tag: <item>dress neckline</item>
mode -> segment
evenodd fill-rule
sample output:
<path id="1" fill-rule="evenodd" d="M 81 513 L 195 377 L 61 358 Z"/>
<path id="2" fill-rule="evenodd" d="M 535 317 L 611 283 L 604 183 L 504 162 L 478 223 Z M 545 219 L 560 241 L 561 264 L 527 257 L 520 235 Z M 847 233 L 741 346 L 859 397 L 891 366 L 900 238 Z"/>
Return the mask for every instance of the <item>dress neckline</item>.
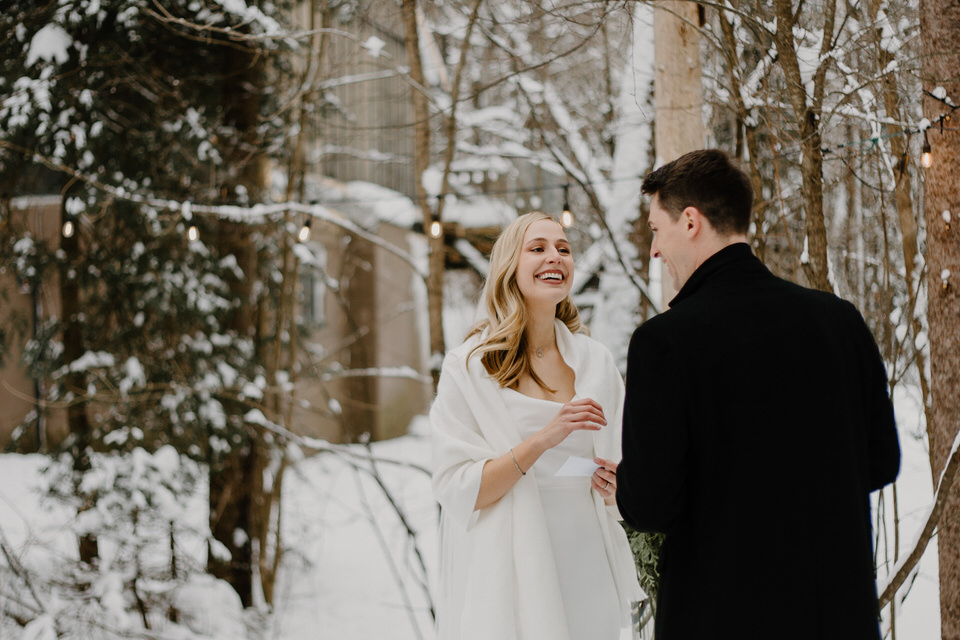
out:
<path id="1" fill-rule="evenodd" d="M 501 387 L 504 389 L 514 394 L 523 398 L 535 401 L 544 402 L 561 405 L 573 400 L 577 398 L 576 392 L 571 399 L 567 401 L 563 401 L 553 400 L 531 396 L 530 396 L 510 387 Z"/>

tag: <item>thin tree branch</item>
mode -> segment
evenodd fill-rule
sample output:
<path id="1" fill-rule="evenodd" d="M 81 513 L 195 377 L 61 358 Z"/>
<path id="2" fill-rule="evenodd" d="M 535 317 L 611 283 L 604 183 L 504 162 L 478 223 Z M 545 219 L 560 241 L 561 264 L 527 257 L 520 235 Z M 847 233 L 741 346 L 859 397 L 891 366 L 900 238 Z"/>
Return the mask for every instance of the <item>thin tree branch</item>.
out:
<path id="1" fill-rule="evenodd" d="M 880 588 L 879 604 L 881 609 L 891 602 L 897 591 L 904 583 L 921 558 L 939 522 L 951 490 L 960 470 L 960 434 L 959 432 L 953 444 L 951 453 L 942 473 L 936 490 L 934 504 L 910 554 L 900 561 L 889 578 L 887 583 Z"/>

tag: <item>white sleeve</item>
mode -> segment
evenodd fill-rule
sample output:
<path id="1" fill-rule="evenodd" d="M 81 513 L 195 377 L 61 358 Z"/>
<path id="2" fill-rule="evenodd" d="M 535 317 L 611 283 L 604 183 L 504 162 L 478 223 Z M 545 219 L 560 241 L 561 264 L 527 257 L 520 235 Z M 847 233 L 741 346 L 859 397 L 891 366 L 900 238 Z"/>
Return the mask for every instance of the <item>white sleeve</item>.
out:
<path id="1" fill-rule="evenodd" d="M 471 411 L 465 394 L 470 393 L 470 379 L 462 358 L 449 354 L 444 359 L 436 397 L 429 413 L 432 438 L 432 486 L 434 495 L 452 522 L 469 529 L 476 523 L 478 512 L 474 509 L 479 492 L 483 468 L 486 462 L 497 456 L 481 433 L 477 418 Z"/>

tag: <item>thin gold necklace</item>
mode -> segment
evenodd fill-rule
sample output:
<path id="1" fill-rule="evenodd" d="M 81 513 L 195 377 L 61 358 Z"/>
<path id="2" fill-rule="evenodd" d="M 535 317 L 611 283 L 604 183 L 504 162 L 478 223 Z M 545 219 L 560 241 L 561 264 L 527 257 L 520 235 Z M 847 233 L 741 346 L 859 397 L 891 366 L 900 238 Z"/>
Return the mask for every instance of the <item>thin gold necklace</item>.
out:
<path id="1" fill-rule="evenodd" d="M 545 345 L 547 346 L 542 346 L 536 349 L 535 353 L 538 358 L 542 358 L 544 354 L 544 349 L 552 345 Z"/>

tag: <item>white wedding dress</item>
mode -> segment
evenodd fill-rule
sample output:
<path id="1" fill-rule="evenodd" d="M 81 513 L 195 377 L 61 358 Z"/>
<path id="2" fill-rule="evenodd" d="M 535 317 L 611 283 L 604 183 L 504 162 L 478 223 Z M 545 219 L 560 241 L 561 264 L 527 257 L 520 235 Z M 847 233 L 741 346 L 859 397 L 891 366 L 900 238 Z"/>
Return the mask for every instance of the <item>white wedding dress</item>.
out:
<path id="1" fill-rule="evenodd" d="M 558 477 L 554 474 L 571 455 L 593 459 L 594 455 L 591 431 L 575 431 L 560 444 L 544 453 L 528 472 L 533 473 L 538 485 L 547 523 L 568 624 L 570 640 L 614 640 L 620 637 L 619 620 L 620 610 L 613 575 L 604 547 L 603 538 L 593 500 L 590 477 Z M 523 440 L 548 424 L 561 408 L 561 403 L 531 397 L 508 388 L 500 390 Z"/>

